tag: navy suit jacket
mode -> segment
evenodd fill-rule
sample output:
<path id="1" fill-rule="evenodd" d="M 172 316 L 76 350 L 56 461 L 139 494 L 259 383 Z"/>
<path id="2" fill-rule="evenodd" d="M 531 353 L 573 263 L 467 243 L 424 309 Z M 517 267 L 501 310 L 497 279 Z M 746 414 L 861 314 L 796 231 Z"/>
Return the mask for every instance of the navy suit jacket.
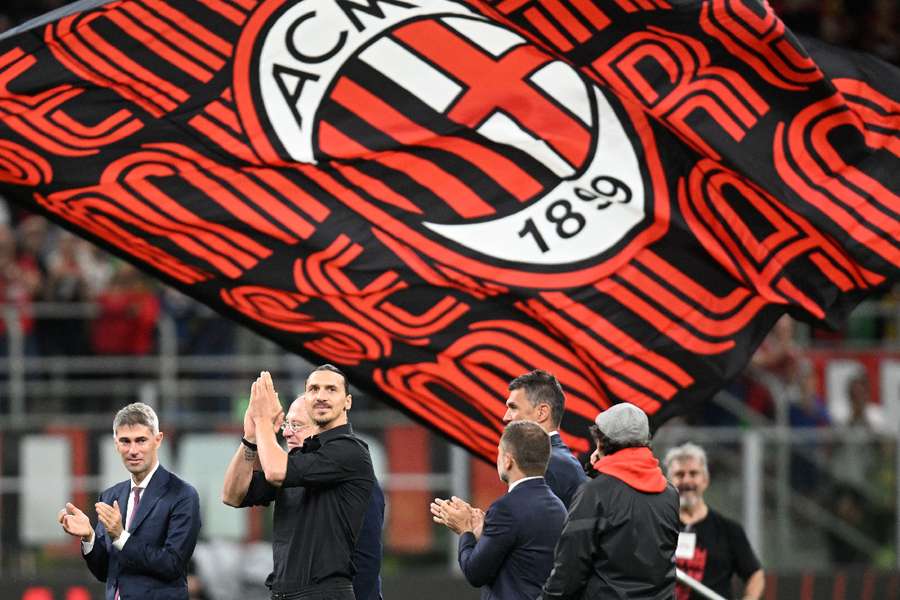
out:
<path id="1" fill-rule="evenodd" d="M 380 571 L 381 567 L 383 550 L 382 535 L 384 518 L 385 500 L 383 491 L 376 479 L 372 491 L 372 495 L 366 509 L 362 525 L 357 540 L 357 545 L 352 558 L 356 571 L 353 580 L 354 593 L 357 600 L 382 600 Z"/>
<path id="2" fill-rule="evenodd" d="M 551 490 L 560 498 L 567 509 L 569 508 L 576 491 L 587 479 L 584 469 L 558 434 L 550 436 L 551 446 L 551 454 L 546 474 L 546 481 Z"/>
<path id="3" fill-rule="evenodd" d="M 113 600 L 118 586 L 121 600 L 187 600 L 188 596 L 186 575 L 201 527 L 198 494 L 195 488 L 169 472 L 160 465 L 142 495 L 138 509 L 132 521 L 128 539 L 120 552 L 115 548 L 103 524 L 97 523 L 93 548 L 84 557 L 90 570 L 99 581 L 106 582 L 105 600 Z M 131 488 L 131 479 L 112 486 L 100 494 L 100 500 L 112 506 L 116 499 L 122 514 L 123 526 L 127 522 L 125 513 Z"/>
<path id="4" fill-rule="evenodd" d="M 560 499 L 549 489 L 544 478 L 524 481 L 493 503 L 486 513 L 482 535 L 477 541 L 472 533 L 465 533 L 460 537 L 458 558 L 461 569 L 470 584 L 481 588 L 481 600 L 516 600 L 537 598 L 553 567 L 555 547 L 565 523 L 567 512 Z"/>

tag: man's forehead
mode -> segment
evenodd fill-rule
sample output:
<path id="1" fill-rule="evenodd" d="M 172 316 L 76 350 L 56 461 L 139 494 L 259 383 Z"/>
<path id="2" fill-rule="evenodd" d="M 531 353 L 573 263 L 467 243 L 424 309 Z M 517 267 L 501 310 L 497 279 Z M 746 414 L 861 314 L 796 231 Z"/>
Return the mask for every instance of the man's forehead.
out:
<path id="1" fill-rule="evenodd" d="M 700 462 L 697 458 L 689 457 L 681 459 L 677 459 L 673 461 L 673 469 L 689 471 L 696 470 L 703 470 Z"/>
<path id="2" fill-rule="evenodd" d="M 133 438 L 140 437 L 153 437 L 153 432 L 148 426 L 140 424 L 135 424 L 133 425 L 122 425 L 117 428 L 115 436 L 118 438 L 123 437 Z"/>
<path id="3" fill-rule="evenodd" d="M 326 371 L 316 371 L 310 374 L 306 381 L 307 388 L 311 385 L 326 386 L 330 385 L 339 386 L 343 386 L 343 378 L 340 374 L 330 371 Z"/>
<path id="4" fill-rule="evenodd" d="M 523 401 L 527 402 L 528 400 L 526 393 L 523 387 L 518 389 L 511 391 L 507 399 L 506 404 L 515 404 L 520 405 Z"/>
<path id="5" fill-rule="evenodd" d="M 303 401 L 303 396 L 297 399 L 290 405 L 287 415 L 287 420 L 291 422 L 300 422 L 304 424 L 308 423 L 307 413 Z"/>

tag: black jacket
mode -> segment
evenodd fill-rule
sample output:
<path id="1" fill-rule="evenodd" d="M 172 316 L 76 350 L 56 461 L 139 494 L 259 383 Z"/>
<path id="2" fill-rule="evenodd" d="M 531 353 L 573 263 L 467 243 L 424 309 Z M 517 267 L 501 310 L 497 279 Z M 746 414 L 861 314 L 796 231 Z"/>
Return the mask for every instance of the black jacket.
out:
<path id="1" fill-rule="evenodd" d="M 668 483 L 661 492 L 653 493 L 639 491 L 617 478 L 603 473 L 582 485 L 573 501 L 566 524 L 556 549 L 553 570 L 543 589 L 542 598 L 546 600 L 621 600 L 671 600 L 674 594 L 675 578 L 674 554 L 679 528 L 679 503 L 677 491 Z"/>

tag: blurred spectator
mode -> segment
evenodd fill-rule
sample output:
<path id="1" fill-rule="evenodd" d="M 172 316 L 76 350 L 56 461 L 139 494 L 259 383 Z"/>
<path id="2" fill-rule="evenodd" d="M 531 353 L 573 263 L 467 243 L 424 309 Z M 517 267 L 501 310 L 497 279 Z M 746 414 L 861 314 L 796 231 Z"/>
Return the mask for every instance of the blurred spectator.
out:
<path id="1" fill-rule="evenodd" d="M 797 396 L 793 398 L 789 408 L 789 420 L 791 427 L 803 429 L 830 426 L 831 422 L 824 400 L 818 390 L 816 374 L 809 359 L 802 359 L 798 365 L 798 377 Z M 808 494 L 819 492 L 818 485 L 821 475 L 819 464 L 824 464 L 826 459 L 823 452 L 824 448 L 815 440 L 805 437 L 792 442 L 791 465 L 791 485 L 796 490 Z"/>
<path id="2" fill-rule="evenodd" d="M 795 381 L 801 352 L 794 339 L 795 333 L 794 321 L 790 316 L 784 315 L 778 320 L 770 333 L 763 341 L 751 359 L 751 367 L 762 375 L 774 377 L 783 384 Z"/>
<path id="3" fill-rule="evenodd" d="M 872 534 L 872 521 L 869 517 L 864 497 L 855 489 L 849 486 L 840 486 L 832 494 L 832 511 L 835 518 L 840 522 L 866 534 Z M 871 558 L 869 554 L 830 529 L 827 535 L 830 556 L 833 562 L 840 564 L 866 564 L 870 562 Z"/>
<path id="4" fill-rule="evenodd" d="M 816 374 L 811 363 L 808 359 L 802 359 L 798 364 L 798 394 L 791 405 L 789 411 L 789 419 L 791 427 L 830 427 L 831 421 L 823 396 L 819 393 Z"/>
<path id="5" fill-rule="evenodd" d="M 870 401 L 870 388 L 868 379 L 864 372 L 849 379 L 847 390 L 850 407 L 850 413 L 846 421 L 842 425 L 842 437 L 835 447 L 831 461 L 833 473 L 837 479 L 858 488 L 867 488 L 877 467 L 878 458 L 877 441 L 873 436 L 876 431 L 878 418 Z"/>
<path id="6" fill-rule="evenodd" d="M 82 273 L 85 278 L 87 297 L 93 299 L 99 296 L 109 285 L 115 271 L 113 262 L 109 254 L 100 248 L 84 240 L 80 240 L 77 244 L 77 259 Z"/>
<path id="7" fill-rule="evenodd" d="M 798 382 L 799 365 L 802 353 L 795 340 L 795 322 L 790 316 L 784 315 L 778 321 L 751 358 L 747 373 L 748 379 L 747 384 L 748 388 L 746 397 L 748 406 L 762 415 L 784 420 L 787 426 L 789 399 L 795 395 Z"/>
<path id="8" fill-rule="evenodd" d="M 178 341 L 178 350 L 180 354 L 215 355 L 229 354 L 234 351 L 235 341 L 235 331 L 233 323 L 222 318 L 209 308 L 177 290 L 168 286 L 160 293 L 160 300 L 163 311 L 174 319 Z"/>
<path id="9" fill-rule="evenodd" d="M 100 312 L 93 324 L 92 343 L 95 353 L 103 355 L 144 355 L 153 351 L 155 339 L 155 328 L 160 309 L 159 301 L 149 288 L 145 279 L 134 267 L 127 263 L 120 263 L 110 283 L 110 287 L 97 297 Z"/>
<path id="10" fill-rule="evenodd" d="M 0 225 L 0 301 L 5 304 L 10 305 L 20 310 L 20 324 L 22 332 L 25 337 L 25 354 L 33 354 L 35 349 L 33 338 L 33 321 L 30 311 L 31 304 L 41 285 L 41 275 L 39 271 L 31 260 L 24 260 L 17 256 L 15 238 L 9 227 Z M 6 354 L 7 350 L 6 336 L 7 330 L 5 319 L 0 325 L 0 333 L 4 339 L 0 347 L 0 353 Z"/>
<path id="11" fill-rule="evenodd" d="M 873 432 L 886 432 L 887 428 L 883 413 L 878 405 L 872 403 L 871 386 L 867 373 L 862 371 L 848 380 L 847 395 L 849 406 L 849 414 L 844 422 L 839 423 L 848 427 L 861 428 Z"/>
<path id="12" fill-rule="evenodd" d="M 78 260 L 78 240 L 72 233 L 64 232 L 59 237 L 58 246 L 51 252 L 47 261 L 47 274 L 40 299 L 49 303 L 82 303 L 88 300 L 87 283 Z M 77 356 L 90 354 L 85 317 L 66 316 L 40 319 L 38 323 L 38 340 L 41 354 L 50 356 L 61 355 Z"/>

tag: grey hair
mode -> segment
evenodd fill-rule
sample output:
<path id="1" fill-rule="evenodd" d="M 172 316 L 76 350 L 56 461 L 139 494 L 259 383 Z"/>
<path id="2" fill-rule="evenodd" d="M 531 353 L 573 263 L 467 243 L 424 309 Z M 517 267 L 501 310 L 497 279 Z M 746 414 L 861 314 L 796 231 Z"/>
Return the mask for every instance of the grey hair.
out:
<path id="1" fill-rule="evenodd" d="M 113 435 L 115 436 L 119 428 L 123 426 L 143 425 L 149 428 L 154 436 L 159 433 L 159 420 L 153 408 L 146 404 L 141 402 L 137 402 L 128 405 L 119 410 L 114 418 L 113 427 Z"/>
<path id="2" fill-rule="evenodd" d="M 666 453 L 663 463 L 668 474 L 672 462 L 679 462 L 690 459 L 696 459 L 700 464 L 705 474 L 709 476 L 707 457 L 705 450 L 700 445 L 689 442 L 672 448 Z"/>

